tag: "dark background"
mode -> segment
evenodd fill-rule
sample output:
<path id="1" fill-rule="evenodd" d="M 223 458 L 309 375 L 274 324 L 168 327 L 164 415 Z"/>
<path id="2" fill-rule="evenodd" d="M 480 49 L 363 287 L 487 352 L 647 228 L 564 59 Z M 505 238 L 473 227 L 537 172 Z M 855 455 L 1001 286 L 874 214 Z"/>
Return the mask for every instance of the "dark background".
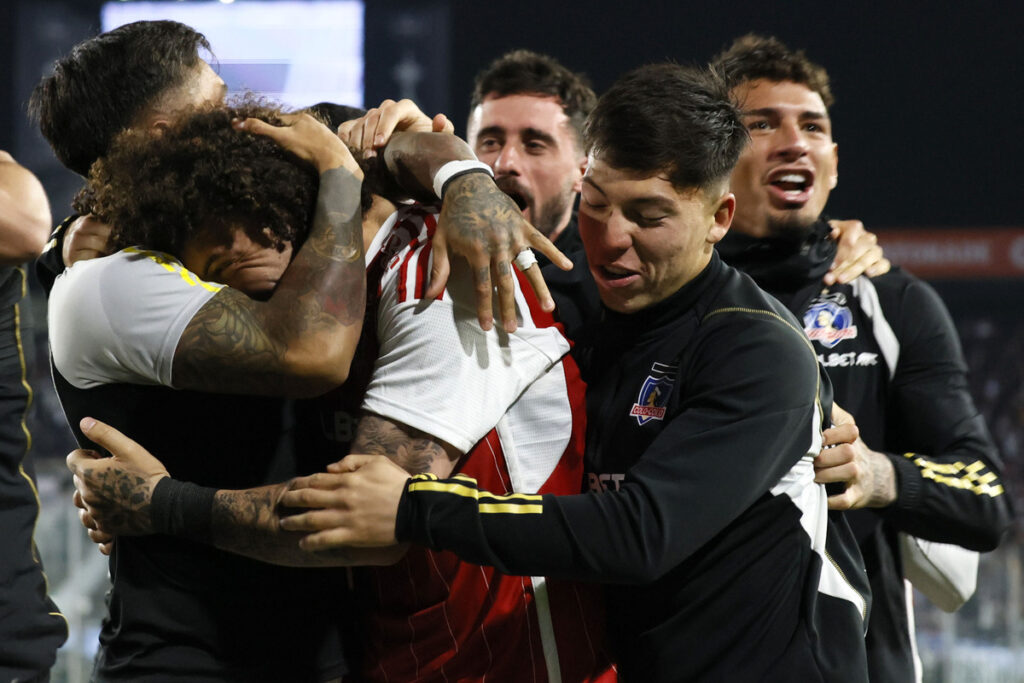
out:
<path id="1" fill-rule="evenodd" d="M 415 94 L 427 112 L 446 111 L 462 131 L 474 72 L 508 49 L 526 47 L 551 54 L 571 68 L 587 73 L 599 93 L 623 72 L 641 64 L 669 59 L 682 62 L 705 61 L 739 34 L 752 31 L 776 35 L 829 68 L 837 100 L 833 115 L 841 162 L 840 184 L 829 207 L 831 215 L 859 217 L 872 227 L 923 226 L 1004 226 L 1021 224 L 1024 137 L 1021 63 L 1024 59 L 1024 5 L 1021 1 L 940 3 L 717 2 L 587 2 L 558 0 L 413 2 L 367 0 L 366 102 L 402 95 L 393 75 L 398 61 L 412 59 L 424 72 Z M 32 87 L 53 59 L 98 30 L 98 0 L 0 0 L 0 146 L 38 173 L 50 190 L 55 217 L 66 210 L 58 201 L 76 181 L 59 172 L 25 119 L 24 104 Z"/>

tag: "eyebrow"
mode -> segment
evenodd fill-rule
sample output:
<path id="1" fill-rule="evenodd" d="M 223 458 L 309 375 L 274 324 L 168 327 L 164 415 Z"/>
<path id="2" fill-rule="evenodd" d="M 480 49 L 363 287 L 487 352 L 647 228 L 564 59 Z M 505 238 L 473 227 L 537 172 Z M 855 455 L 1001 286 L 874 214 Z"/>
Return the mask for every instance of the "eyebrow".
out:
<path id="1" fill-rule="evenodd" d="M 492 125 L 481 129 L 477 133 L 477 139 L 487 136 L 499 136 L 504 137 L 506 133 L 505 128 L 501 126 Z"/>
<path id="2" fill-rule="evenodd" d="M 557 146 L 557 142 L 552 134 L 532 127 L 528 127 L 523 129 L 521 138 L 536 139 L 551 145 Z"/>
<path id="3" fill-rule="evenodd" d="M 632 208 L 644 208 L 648 207 L 657 208 L 670 212 L 675 212 L 675 204 L 671 199 L 655 195 L 631 198 L 625 202 L 625 205 Z M 591 178 L 584 176 L 583 182 L 589 185 L 606 197 L 605 191 L 596 183 Z"/>
<path id="4" fill-rule="evenodd" d="M 762 116 L 767 117 L 780 115 L 780 110 L 772 107 L 764 107 L 764 108 L 745 110 L 741 112 L 741 116 Z M 814 110 L 804 110 L 798 116 L 798 120 L 829 120 L 828 113 Z"/>

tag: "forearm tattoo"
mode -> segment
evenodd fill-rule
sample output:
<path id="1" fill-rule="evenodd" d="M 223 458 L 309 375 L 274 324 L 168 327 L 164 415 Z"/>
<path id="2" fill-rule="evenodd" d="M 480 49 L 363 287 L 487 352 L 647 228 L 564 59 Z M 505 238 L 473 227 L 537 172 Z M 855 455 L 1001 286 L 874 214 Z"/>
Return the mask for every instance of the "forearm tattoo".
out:
<path id="1" fill-rule="evenodd" d="M 364 414 L 358 425 L 356 437 L 350 450 L 354 453 L 386 455 L 410 473 L 417 474 L 429 472 L 437 466 L 447 470 L 450 466 L 450 461 L 447 451 L 440 441 L 426 433 L 375 415 Z"/>
<path id="2" fill-rule="evenodd" d="M 365 305 L 365 279 L 360 202 L 360 181 L 345 169 L 335 168 L 322 173 L 316 213 L 307 242 L 287 269 L 270 301 L 258 302 L 235 290 L 223 288 L 198 311 L 184 331 L 175 352 L 172 381 L 175 387 L 209 391 L 279 395 L 285 392 L 290 380 L 285 363 L 287 352 L 299 342 L 346 333 L 345 328 L 355 332 L 362 321 Z"/>
<path id="3" fill-rule="evenodd" d="M 243 490 L 219 490 L 214 500 L 212 515 L 212 528 L 213 542 L 218 548 L 271 563 L 295 566 L 333 566 L 358 564 L 360 559 L 354 549 L 344 548 L 313 553 L 300 549 L 298 543 L 304 534 L 297 532 L 288 532 L 280 528 L 279 500 L 288 487 L 287 483 L 253 489 Z"/>

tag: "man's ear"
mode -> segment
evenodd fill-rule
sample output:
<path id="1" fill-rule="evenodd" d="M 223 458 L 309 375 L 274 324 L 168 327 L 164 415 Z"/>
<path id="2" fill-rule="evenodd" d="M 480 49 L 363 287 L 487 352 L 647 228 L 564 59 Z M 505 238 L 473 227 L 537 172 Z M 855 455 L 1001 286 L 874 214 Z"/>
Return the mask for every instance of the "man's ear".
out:
<path id="1" fill-rule="evenodd" d="M 586 171 L 588 159 L 587 155 L 583 153 L 578 162 L 578 175 L 575 180 L 573 186 L 573 193 L 579 194 L 582 189 L 582 179 Z"/>
<path id="2" fill-rule="evenodd" d="M 832 153 L 833 159 L 833 163 L 832 172 L 829 178 L 829 187 L 831 191 L 836 188 L 838 183 L 838 147 L 837 143 L 833 143 Z"/>
<path id="3" fill-rule="evenodd" d="M 735 213 L 736 201 L 734 194 L 727 192 L 719 200 L 714 210 L 713 217 L 714 221 L 708 233 L 707 241 L 713 244 L 718 242 L 725 236 L 728 231 Z"/>

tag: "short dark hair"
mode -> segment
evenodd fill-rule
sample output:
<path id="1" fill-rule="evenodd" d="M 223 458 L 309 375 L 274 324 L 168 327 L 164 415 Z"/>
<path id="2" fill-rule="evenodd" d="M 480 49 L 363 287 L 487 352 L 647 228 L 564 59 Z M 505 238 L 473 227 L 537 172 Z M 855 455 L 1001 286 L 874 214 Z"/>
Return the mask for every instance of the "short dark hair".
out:
<path id="1" fill-rule="evenodd" d="M 715 57 L 711 64 L 725 76 L 730 89 L 749 81 L 763 79 L 775 82 L 792 82 L 803 85 L 820 96 L 826 108 L 831 108 L 834 102 L 827 71 L 821 66 L 808 59 L 803 50 L 792 51 L 776 37 L 767 37 L 754 34 L 747 34 L 735 40 L 730 47 Z"/>
<path id="2" fill-rule="evenodd" d="M 712 70 L 666 63 L 641 67 L 620 78 L 599 100 L 586 125 L 585 136 L 588 152 L 600 156 L 612 166 L 642 173 L 666 171 L 672 185 L 678 189 L 700 188 L 709 190 L 717 183 L 727 180 L 747 140 L 747 133 L 738 110 L 732 102 L 724 80 Z"/>
<path id="3" fill-rule="evenodd" d="M 318 175 L 312 166 L 295 158 L 268 138 L 233 129 L 231 118 L 258 118 L 279 125 L 281 110 L 249 99 L 235 106 L 215 105 L 187 113 L 157 137 L 140 130 L 127 130 L 115 139 L 108 153 L 93 166 L 88 181 L 94 213 L 114 226 L 110 245 L 118 249 L 135 245 L 180 257 L 187 240 L 201 234 L 228 230 L 239 223 L 266 228 L 274 245 L 281 247 L 286 240 L 298 245 L 304 240 L 313 217 L 319 184 Z"/>
<path id="4" fill-rule="evenodd" d="M 471 113 L 489 95 L 500 97 L 515 95 L 530 95 L 553 96 L 558 99 L 576 134 L 577 140 L 582 146 L 584 122 L 594 107 L 597 99 L 588 79 L 582 74 L 573 72 L 552 57 L 523 49 L 509 52 L 495 60 L 483 71 L 476 76 L 471 103 Z"/>
<path id="5" fill-rule="evenodd" d="M 42 134 L 50 143 L 59 161 L 68 168 L 84 176 L 93 162 L 105 154 L 115 136 L 134 122 L 147 106 L 172 89 L 183 85 L 200 60 L 199 49 L 211 50 L 207 39 L 189 26 L 173 21 L 136 21 L 82 42 L 55 63 L 53 73 L 43 78 L 33 91 L 29 109 L 39 122 Z"/>

